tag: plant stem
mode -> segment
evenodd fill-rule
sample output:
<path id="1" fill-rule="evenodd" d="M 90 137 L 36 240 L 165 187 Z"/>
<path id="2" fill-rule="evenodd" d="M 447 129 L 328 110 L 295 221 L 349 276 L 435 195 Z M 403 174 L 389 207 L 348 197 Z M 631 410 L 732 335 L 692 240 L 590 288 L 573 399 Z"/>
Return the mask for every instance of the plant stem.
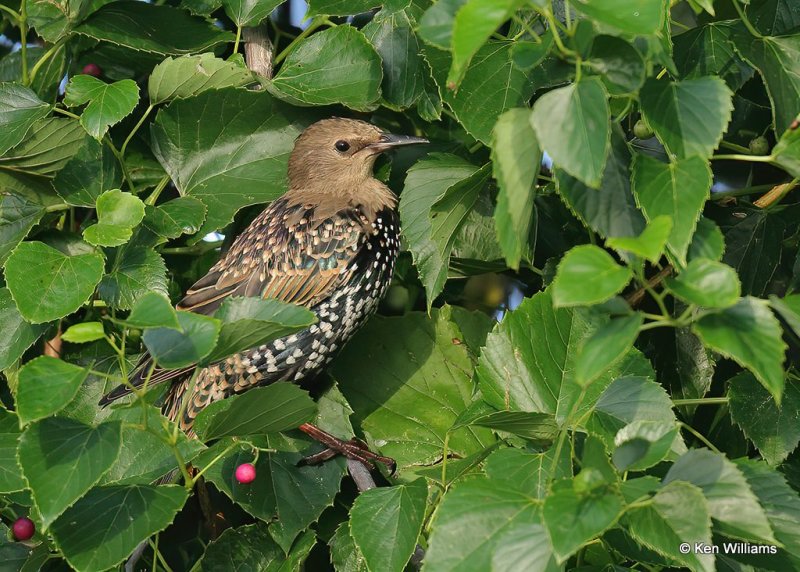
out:
<path id="1" fill-rule="evenodd" d="M 710 398 L 697 398 L 675 399 L 672 400 L 673 406 L 707 405 L 725 405 L 729 401 L 727 397 L 712 397 Z"/>
<path id="2" fill-rule="evenodd" d="M 552 12 L 552 8 L 541 11 L 547 21 L 556 44 L 559 50 L 563 55 L 568 56 L 577 57 L 578 55 L 573 50 L 569 49 L 564 45 L 559 33 L 557 24 Z"/>
<path id="3" fill-rule="evenodd" d="M 766 193 L 754 202 L 753 204 L 761 208 L 766 208 L 777 205 L 787 194 L 797 187 L 798 182 L 798 178 L 795 178 L 788 183 L 777 185 L 772 188 Z"/>
<path id="4" fill-rule="evenodd" d="M 131 175 L 122 155 L 108 135 L 106 135 L 103 139 L 114 155 L 122 168 L 123 175 L 128 185 L 130 190 L 133 194 L 137 194 L 137 191 L 132 179 Z"/>
<path id="5" fill-rule="evenodd" d="M 191 479 L 191 486 L 193 487 L 196 483 L 203 475 L 206 471 L 225 456 L 231 451 L 240 446 L 240 442 L 237 441 L 232 443 L 227 447 L 219 454 L 215 457 L 201 470 Z"/>
<path id="6" fill-rule="evenodd" d="M 740 153 L 749 155 L 751 154 L 750 150 L 746 147 L 734 143 L 728 142 L 724 140 L 720 142 L 719 147 L 728 149 Z"/>
<path id="7" fill-rule="evenodd" d="M 174 572 L 171 568 L 167 563 L 163 557 L 158 549 L 157 545 L 154 545 L 152 540 L 148 539 L 148 542 L 153 549 L 155 555 L 158 559 L 164 569 L 168 572 Z"/>
<path id="8" fill-rule="evenodd" d="M 161 250 L 161 254 L 170 254 L 189 255 L 202 254 L 211 250 L 213 250 L 219 247 L 223 244 L 223 241 L 216 241 L 212 242 L 205 242 L 190 246 L 167 248 Z"/>
<path id="9" fill-rule="evenodd" d="M 169 175 L 165 175 L 159 182 L 152 192 L 144 202 L 148 205 L 154 206 L 159 196 L 171 179 Z"/>
<path id="10" fill-rule="evenodd" d="M 27 86 L 30 84 L 28 72 L 27 49 L 27 37 L 28 33 L 27 16 L 27 4 L 26 0 L 22 0 L 20 6 L 20 11 L 18 21 L 20 30 L 21 56 L 21 61 L 22 83 Z"/>
<path id="11" fill-rule="evenodd" d="M 2 4 L 0 4 L 0 11 L 4 11 L 10 15 L 15 21 L 19 22 L 21 18 L 20 14 L 14 10 Z"/>
<path id="12" fill-rule="evenodd" d="M 731 160 L 767 163 L 774 161 L 774 157 L 771 155 L 758 156 L 741 154 L 721 154 L 719 155 L 713 155 L 710 160 Z"/>
<path id="13" fill-rule="evenodd" d="M 740 0 L 733 0 L 731 2 L 739 15 L 743 23 L 747 29 L 751 34 L 757 38 L 761 38 L 764 36 L 757 31 L 747 17 L 744 11 L 740 5 Z"/>
<path id="14" fill-rule="evenodd" d="M 57 205 L 52 205 L 45 207 L 45 211 L 49 213 L 63 211 L 70 209 L 70 205 L 64 204 L 55 204 Z"/>
<path id="15" fill-rule="evenodd" d="M 124 158 L 128 144 L 136 133 L 140 128 L 154 108 L 153 104 L 150 104 L 126 138 L 123 143 L 120 149 L 120 156 Z"/>
<path id="16" fill-rule="evenodd" d="M 719 449 L 715 446 L 704 436 L 688 424 L 679 421 L 679 425 L 694 435 L 698 439 L 702 442 L 710 449 L 715 452 L 719 454 L 721 453 Z"/>
<path id="17" fill-rule="evenodd" d="M 537 44 L 542 42 L 541 38 L 531 27 L 525 20 L 518 16 L 519 15 L 514 14 L 511 19 L 520 26 L 523 30 L 525 32 L 532 36 L 532 37 Z"/>
<path id="18" fill-rule="evenodd" d="M 274 61 L 274 65 L 276 65 L 283 61 L 295 48 L 298 43 L 304 39 L 319 27 L 327 23 L 327 20 L 323 17 L 315 17 L 306 29 L 304 30 L 296 37 L 290 43 L 282 52 L 275 57 Z"/>
<path id="19" fill-rule="evenodd" d="M 234 44 L 233 51 L 234 54 L 238 53 L 241 36 L 242 29 L 240 25 L 237 25 L 236 35 Z"/>
<path id="20" fill-rule="evenodd" d="M 64 43 L 67 41 L 68 37 L 64 37 L 59 40 L 44 53 L 31 69 L 29 76 L 29 82 L 32 83 L 41 67 L 45 63 L 60 50 Z"/>
<path id="21" fill-rule="evenodd" d="M 53 107 L 53 111 L 57 113 L 59 113 L 65 116 L 78 120 L 80 120 L 80 116 L 77 115 L 65 109 L 64 109 L 57 107 Z"/>
<path id="22" fill-rule="evenodd" d="M 768 191 L 774 187 L 774 184 L 766 184 L 764 185 L 760 185 L 716 193 L 711 194 L 709 200 L 719 200 L 732 197 L 737 197 L 760 193 L 764 191 Z"/>

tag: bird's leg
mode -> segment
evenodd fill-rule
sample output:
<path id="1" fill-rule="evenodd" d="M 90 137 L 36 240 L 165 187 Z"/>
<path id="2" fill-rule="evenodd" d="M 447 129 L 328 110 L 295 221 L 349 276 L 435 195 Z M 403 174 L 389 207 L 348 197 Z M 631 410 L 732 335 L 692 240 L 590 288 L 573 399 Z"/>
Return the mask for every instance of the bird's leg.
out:
<path id="1" fill-rule="evenodd" d="M 319 453 L 303 458 L 300 463 L 304 465 L 311 465 L 318 464 L 332 458 L 339 453 L 349 459 L 359 461 L 370 468 L 374 468 L 373 462 L 377 461 L 387 466 L 393 475 L 396 465 L 394 459 L 378 455 L 370 451 L 364 442 L 356 438 L 346 441 L 340 439 L 309 423 L 303 423 L 298 429 L 328 447 Z"/>

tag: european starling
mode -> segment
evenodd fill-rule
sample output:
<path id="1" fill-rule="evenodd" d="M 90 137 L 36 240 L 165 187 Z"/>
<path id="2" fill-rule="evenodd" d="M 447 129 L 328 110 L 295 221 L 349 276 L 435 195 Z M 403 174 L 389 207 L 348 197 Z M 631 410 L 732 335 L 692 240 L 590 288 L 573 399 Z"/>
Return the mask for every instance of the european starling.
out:
<path id="1" fill-rule="evenodd" d="M 163 413 L 189 434 L 197 414 L 211 403 L 278 380 L 299 382 L 316 376 L 374 311 L 390 282 L 399 246 L 399 225 L 394 194 L 373 176 L 372 169 L 378 154 L 396 146 L 428 142 L 422 138 L 389 134 L 366 122 L 332 117 L 309 126 L 297 139 L 288 164 L 289 191 L 269 205 L 234 242 L 228 253 L 191 287 L 176 308 L 211 315 L 227 296 L 261 296 L 306 306 L 316 314 L 318 321 L 305 330 L 227 358 L 200 371 L 193 383 L 190 376 L 192 367 L 181 370 L 154 370 L 148 385 L 172 380 L 163 405 Z M 360 443 L 340 441 L 308 423 L 299 428 L 330 447 L 321 457 L 326 458 L 338 452 L 366 461 L 381 458 L 366 452 Z M 145 357 L 130 383 L 141 387 L 152 363 Z M 131 392 L 122 385 L 103 397 L 100 404 L 105 405 Z"/>

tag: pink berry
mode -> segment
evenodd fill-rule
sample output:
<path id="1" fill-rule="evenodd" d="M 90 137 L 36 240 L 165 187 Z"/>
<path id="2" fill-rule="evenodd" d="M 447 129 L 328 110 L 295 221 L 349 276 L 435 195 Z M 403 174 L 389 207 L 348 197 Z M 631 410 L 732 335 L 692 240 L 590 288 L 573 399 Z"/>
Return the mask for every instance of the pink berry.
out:
<path id="1" fill-rule="evenodd" d="M 235 474 L 237 481 L 243 484 L 248 484 L 254 481 L 256 477 L 256 471 L 255 466 L 249 463 L 239 465 L 236 469 Z"/>
<path id="2" fill-rule="evenodd" d="M 34 535 L 35 527 L 33 521 L 26 517 L 20 517 L 12 524 L 12 530 L 14 538 L 18 541 L 23 541 L 28 540 Z"/>
<path id="3" fill-rule="evenodd" d="M 88 63 L 90 64 L 85 65 L 82 71 L 83 74 L 90 75 L 96 77 L 98 77 L 103 74 L 101 68 L 97 64 L 93 63 Z"/>

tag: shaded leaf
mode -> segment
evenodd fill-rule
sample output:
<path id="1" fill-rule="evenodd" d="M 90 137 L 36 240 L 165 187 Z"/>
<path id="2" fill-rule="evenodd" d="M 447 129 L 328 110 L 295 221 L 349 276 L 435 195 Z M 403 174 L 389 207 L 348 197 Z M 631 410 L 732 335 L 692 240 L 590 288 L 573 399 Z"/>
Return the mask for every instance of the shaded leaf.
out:
<path id="1" fill-rule="evenodd" d="M 60 197 L 67 203 L 71 205 L 93 208 L 98 197 L 105 191 L 120 188 L 122 183 L 122 173 L 119 163 L 109 147 L 94 139 L 87 137 L 79 150 L 57 174 L 53 182 L 53 186 Z"/>
<path id="2" fill-rule="evenodd" d="M 110 270 L 103 278 L 98 287 L 99 296 L 111 306 L 122 309 L 127 309 L 132 307 L 140 297 L 150 292 L 155 292 L 167 295 L 166 267 L 161 256 L 152 249 L 138 246 L 127 245 L 120 248 L 113 259 Z"/>
<path id="3" fill-rule="evenodd" d="M 43 118 L 48 114 L 50 106 L 39 99 L 35 92 L 28 88 L 18 84 L 2 82 L 0 86 L 0 155 L 4 154 L 10 149 L 20 143 L 25 137 L 27 133 L 36 121 Z"/>
<path id="4" fill-rule="evenodd" d="M 71 158 L 79 152 L 86 137 L 86 132 L 79 122 L 72 119 L 66 119 L 50 117 L 36 122 L 24 140 L 19 144 L 0 157 L 0 169 L 5 168 L 28 174 L 52 177 L 69 162 Z"/>
<path id="5" fill-rule="evenodd" d="M 103 270 L 103 257 L 99 254 L 91 253 L 69 256 L 41 242 L 24 242 L 14 250 L 5 263 L 5 274 L 9 289 L 23 317 L 34 323 L 46 322 L 66 316 L 81 307 L 94 291 L 95 286 L 100 280 Z"/>
<path id="6" fill-rule="evenodd" d="M 221 325 L 219 320 L 206 316 L 189 312 L 179 311 L 177 315 L 181 330 L 164 327 L 148 329 L 143 333 L 143 340 L 148 350 L 160 367 L 169 368 L 178 368 L 196 364 L 213 350 L 218 338 Z"/>

